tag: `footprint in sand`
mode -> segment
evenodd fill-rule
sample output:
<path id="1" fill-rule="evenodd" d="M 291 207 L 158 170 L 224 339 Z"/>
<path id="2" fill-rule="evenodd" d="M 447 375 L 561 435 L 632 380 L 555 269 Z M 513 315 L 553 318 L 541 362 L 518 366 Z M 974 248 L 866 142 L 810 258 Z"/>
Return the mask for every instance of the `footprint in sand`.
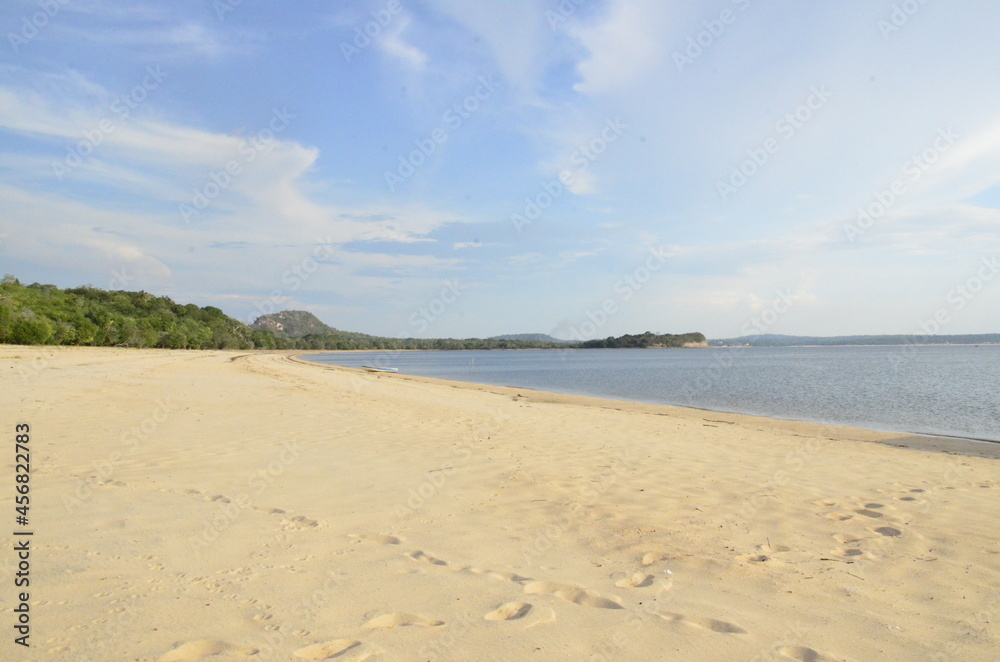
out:
<path id="1" fill-rule="evenodd" d="M 870 518 L 883 518 L 885 514 L 866 508 L 864 509 L 858 509 L 854 511 L 857 513 L 863 515 Z"/>
<path id="2" fill-rule="evenodd" d="M 776 651 L 781 655 L 797 662 L 834 662 L 834 659 L 815 650 L 807 647 L 797 646 L 792 646 L 788 647 L 781 647 Z"/>
<path id="3" fill-rule="evenodd" d="M 256 649 L 239 647 L 219 640 L 200 640 L 181 644 L 159 657 L 157 662 L 189 662 L 222 653 L 233 653 L 243 657 L 254 655 L 259 651 Z"/>
<path id="4" fill-rule="evenodd" d="M 485 573 L 476 573 L 479 574 L 486 574 L 495 579 L 516 583 L 520 583 L 531 579 L 511 572 L 492 571 L 488 571 Z M 469 571 L 475 572 L 474 568 Z"/>
<path id="5" fill-rule="evenodd" d="M 505 621 L 519 619 L 530 611 L 532 605 L 522 602 L 512 602 L 503 605 L 485 615 L 483 619 L 491 621 Z"/>
<path id="6" fill-rule="evenodd" d="M 843 521 L 848 520 L 853 518 L 853 515 L 851 515 L 839 512 L 832 512 L 824 515 L 827 518 L 837 521 Z"/>
<path id="7" fill-rule="evenodd" d="M 668 554 L 660 552 L 649 552 L 644 555 L 641 560 L 641 564 L 644 566 L 649 566 L 666 559 L 670 558 Z"/>
<path id="8" fill-rule="evenodd" d="M 390 629 L 398 627 L 412 626 L 435 627 L 443 625 L 443 621 L 435 620 L 415 615 L 399 613 L 387 614 L 371 619 L 362 626 L 366 629 Z"/>
<path id="9" fill-rule="evenodd" d="M 848 558 L 863 556 L 864 552 L 860 549 L 854 548 L 848 548 L 844 549 L 836 550 L 835 554 L 841 557 Z"/>
<path id="10" fill-rule="evenodd" d="M 351 534 L 350 537 L 357 540 L 373 542 L 382 545 L 397 545 L 401 544 L 401 539 L 394 536 L 382 534 Z"/>
<path id="11" fill-rule="evenodd" d="M 325 660 L 334 658 L 355 647 L 361 644 L 358 640 L 340 639 L 311 645 L 297 650 L 292 653 L 292 656 L 307 660 Z"/>
<path id="12" fill-rule="evenodd" d="M 562 599 L 581 606 L 604 609 L 624 609 L 623 605 L 616 601 L 586 590 L 573 590 L 569 591 L 557 591 L 554 595 Z"/>
<path id="13" fill-rule="evenodd" d="M 524 586 L 525 593 L 532 594 L 546 594 L 553 595 L 569 602 L 582 606 L 605 609 L 623 609 L 624 607 L 617 601 L 603 597 L 596 593 L 575 586 L 549 582 L 532 582 Z"/>
<path id="14" fill-rule="evenodd" d="M 615 585 L 622 588 L 632 588 L 647 587 L 653 583 L 654 576 L 648 574 L 637 572 L 628 577 L 627 577 L 616 582 Z"/>
<path id="15" fill-rule="evenodd" d="M 714 619 L 701 617 L 688 617 L 681 614 L 666 612 L 660 612 L 660 617 L 671 622 L 680 622 L 685 624 L 719 633 L 728 634 L 747 634 L 746 630 L 734 624 Z"/>
<path id="16" fill-rule="evenodd" d="M 898 537 L 902 535 L 902 531 L 893 527 L 885 526 L 872 529 L 872 531 L 886 537 Z"/>
<path id="17" fill-rule="evenodd" d="M 426 554 L 422 551 L 418 550 L 405 555 L 412 560 L 429 563 L 433 565 L 444 566 L 449 564 L 445 561 Z"/>

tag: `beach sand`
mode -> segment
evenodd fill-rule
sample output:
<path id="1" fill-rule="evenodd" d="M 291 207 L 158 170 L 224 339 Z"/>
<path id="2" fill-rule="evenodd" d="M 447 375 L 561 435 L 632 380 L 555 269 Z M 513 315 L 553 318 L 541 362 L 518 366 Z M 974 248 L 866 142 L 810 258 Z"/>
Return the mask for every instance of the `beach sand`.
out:
<path id="1" fill-rule="evenodd" d="M 1000 612 L 1000 463 L 994 446 L 953 444 L 854 429 L 361 372 L 307 364 L 286 353 L 191 352 L 2 346 L 0 350 L 0 417 L 7 447 L 0 496 L 9 542 L 14 526 L 14 424 L 32 426 L 30 650 L 14 645 L 16 557 L 10 541 L 0 553 L 1 660 L 211 660 L 464 661 L 997 660 Z"/>

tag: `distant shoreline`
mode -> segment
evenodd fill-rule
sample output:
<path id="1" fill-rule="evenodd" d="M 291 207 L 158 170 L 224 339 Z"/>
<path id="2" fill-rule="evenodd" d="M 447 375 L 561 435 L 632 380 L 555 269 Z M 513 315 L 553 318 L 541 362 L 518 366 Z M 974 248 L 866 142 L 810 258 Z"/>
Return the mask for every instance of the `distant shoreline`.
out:
<path id="1" fill-rule="evenodd" d="M 689 405 L 667 404 L 597 395 L 583 395 L 522 386 L 500 385 L 450 378 L 428 377 L 406 373 L 395 373 L 389 378 L 447 385 L 457 388 L 465 388 L 520 397 L 526 391 L 545 401 L 569 399 L 590 406 L 618 409 L 647 408 L 662 408 L 668 412 L 679 411 L 703 412 L 756 419 L 767 421 L 861 430 L 880 435 L 901 435 L 882 442 L 909 448 L 921 448 L 945 453 L 953 452 L 1000 459 L 1000 440 L 899 429 L 893 429 L 853 425 L 849 423 L 828 423 L 812 419 L 757 414 Z M 359 350 L 343 350 L 334 352 L 320 351 L 288 354 L 289 360 L 323 368 L 342 370 L 365 374 L 364 370 L 355 367 L 332 364 L 309 360 L 309 355 L 355 353 Z M 408 352 L 424 352 L 428 350 L 400 350 Z M 507 350 L 512 351 L 538 351 L 534 350 Z"/>
<path id="2" fill-rule="evenodd" d="M 1000 343 L 991 342 L 969 343 L 875 343 L 863 344 L 859 343 L 827 344 L 800 344 L 778 345 L 741 345 L 735 344 L 713 345 L 710 340 L 707 348 L 712 349 L 742 347 L 767 348 L 771 349 L 792 348 L 808 348 L 861 347 L 909 347 L 913 346 L 928 347 L 961 346 L 970 346 L 974 347 L 985 346 L 996 346 L 1000 347 Z"/>

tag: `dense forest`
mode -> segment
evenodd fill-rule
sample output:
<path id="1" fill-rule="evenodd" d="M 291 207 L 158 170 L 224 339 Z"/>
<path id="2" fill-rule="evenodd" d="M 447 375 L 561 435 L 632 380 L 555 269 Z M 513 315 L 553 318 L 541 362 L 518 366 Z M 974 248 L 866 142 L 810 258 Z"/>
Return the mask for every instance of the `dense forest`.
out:
<path id="1" fill-rule="evenodd" d="M 22 285 L 15 277 L 7 275 L 0 283 L 0 342 L 18 344 L 80 345 L 171 348 L 175 349 L 280 348 L 280 344 L 273 334 L 255 330 L 227 316 L 218 308 L 176 304 L 168 298 L 155 296 L 145 292 L 106 291 L 87 286 L 62 290 L 53 285 L 34 284 Z"/>
<path id="2" fill-rule="evenodd" d="M 291 335 L 279 326 L 263 324 L 257 329 L 229 317 L 216 307 L 177 304 L 167 297 L 158 297 L 145 292 L 106 291 L 88 286 L 62 290 L 53 285 L 38 284 L 24 285 L 8 274 L 0 283 L 0 343 L 25 344 L 112 346 L 142 348 L 196 349 L 417 350 L 524 349 L 544 348 L 680 346 L 687 342 L 705 341 L 701 333 L 681 336 L 659 336 L 648 333 L 641 336 L 626 336 L 579 344 L 542 339 L 517 337 L 453 339 L 387 338 L 337 330 L 318 321 L 302 328 L 299 335 Z M 297 313 L 302 320 L 309 313 Z M 657 340 L 641 344 L 650 338 Z"/>
<path id="3" fill-rule="evenodd" d="M 696 332 L 681 334 L 655 334 L 651 332 L 646 332 L 638 335 L 627 334 L 619 337 L 612 337 L 587 341 L 580 344 L 581 348 L 671 348 L 706 345 L 706 339 L 704 335 Z"/>

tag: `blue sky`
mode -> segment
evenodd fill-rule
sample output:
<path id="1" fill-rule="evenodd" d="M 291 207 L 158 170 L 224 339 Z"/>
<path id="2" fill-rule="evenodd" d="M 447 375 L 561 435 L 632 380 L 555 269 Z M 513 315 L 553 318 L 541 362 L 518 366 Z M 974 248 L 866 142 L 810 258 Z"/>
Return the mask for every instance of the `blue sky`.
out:
<path id="1" fill-rule="evenodd" d="M 651 330 L 733 337 L 748 330 L 795 334 L 1000 332 L 1000 48 L 1000 12 L 993 3 L 719 0 L 695 3 L 655 0 L 380 0 L 365 2 L 7 0 L 0 10 L 0 269 L 26 281 L 143 290 L 221 309 L 245 322 L 272 310 L 307 309 L 337 328 L 394 336 L 478 336 L 530 331 L 583 339 Z"/>

